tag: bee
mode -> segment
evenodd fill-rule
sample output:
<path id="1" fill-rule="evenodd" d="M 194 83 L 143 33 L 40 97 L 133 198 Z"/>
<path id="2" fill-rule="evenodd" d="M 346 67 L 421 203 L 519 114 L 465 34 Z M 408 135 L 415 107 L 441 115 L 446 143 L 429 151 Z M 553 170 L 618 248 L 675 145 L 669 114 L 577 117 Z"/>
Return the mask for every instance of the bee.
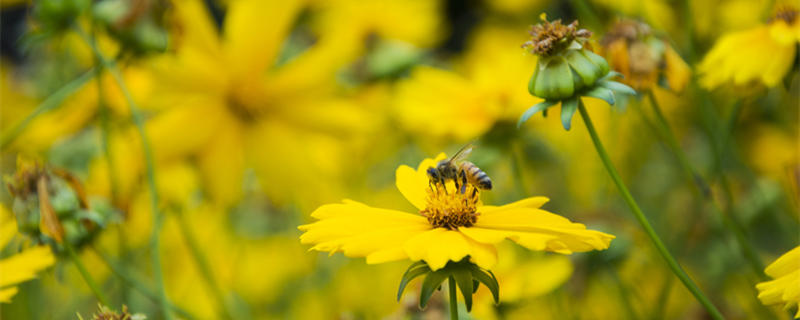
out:
<path id="1" fill-rule="evenodd" d="M 460 149 L 458 152 L 449 159 L 442 160 L 434 167 L 428 167 L 427 172 L 429 179 L 429 184 L 434 184 L 438 183 L 445 185 L 446 180 L 453 180 L 458 191 L 460 189 L 461 193 L 465 193 L 467 182 L 479 189 L 486 190 L 491 190 L 492 186 L 491 180 L 486 173 L 477 166 L 471 162 L 464 160 L 471 153 L 473 146 L 469 144 Z"/>

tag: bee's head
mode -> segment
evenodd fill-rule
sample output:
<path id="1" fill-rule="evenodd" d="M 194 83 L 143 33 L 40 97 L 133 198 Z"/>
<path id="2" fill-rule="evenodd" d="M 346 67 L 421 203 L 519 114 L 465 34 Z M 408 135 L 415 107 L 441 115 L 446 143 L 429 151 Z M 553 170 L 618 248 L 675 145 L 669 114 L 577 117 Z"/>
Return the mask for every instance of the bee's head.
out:
<path id="1" fill-rule="evenodd" d="M 437 169 L 433 167 L 429 167 L 427 170 L 427 174 L 431 180 L 436 181 L 437 181 L 440 179 L 440 175 L 438 170 Z"/>

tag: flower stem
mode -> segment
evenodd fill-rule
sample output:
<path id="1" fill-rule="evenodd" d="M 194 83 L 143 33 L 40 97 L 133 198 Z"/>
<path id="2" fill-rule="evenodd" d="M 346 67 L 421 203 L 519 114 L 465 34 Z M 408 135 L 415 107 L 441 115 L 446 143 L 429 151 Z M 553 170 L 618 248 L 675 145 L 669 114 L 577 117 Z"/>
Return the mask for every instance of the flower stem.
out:
<path id="1" fill-rule="evenodd" d="M 94 247 L 94 251 L 116 276 L 121 279 L 124 284 L 136 290 L 154 302 L 158 302 L 159 298 L 156 292 L 150 288 L 141 281 L 141 277 L 133 273 L 121 264 L 116 263 L 105 253 Z M 182 308 L 170 302 L 168 302 L 170 308 L 182 318 L 189 319 L 197 319 L 195 317 Z"/>
<path id="2" fill-rule="evenodd" d="M 458 309 L 457 300 L 456 285 L 454 277 L 450 276 L 448 284 L 449 292 L 449 302 L 450 320 L 458 320 Z"/>
<path id="3" fill-rule="evenodd" d="M 63 243 L 65 249 L 77 268 L 84 280 L 100 303 L 108 307 L 108 300 L 99 288 L 97 284 L 93 278 L 89 273 L 69 241 L 65 240 Z"/>
<path id="4" fill-rule="evenodd" d="M 711 193 L 710 189 L 703 179 L 691 165 L 685 153 L 679 144 L 677 139 L 652 92 L 650 90 L 647 95 L 654 112 L 663 137 L 671 151 L 676 158 L 687 179 L 692 183 L 695 196 L 701 200 L 708 200 L 712 206 L 712 210 L 721 218 L 723 225 L 729 229 L 734 235 L 742 254 L 746 258 L 756 274 L 764 280 L 765 276 L 763 272 L 764 266 L 752 245 L 747 239 L 744 228 L 738 220 L 734 218 L 732 210 L 723 211 Z"/>
<path id="5" fill-rule="evenodd" d="M 211 291 L 217 301 L 222 312 L 223 319 L 233 319 L 223 292 L 214 278 L 211 268 L 199 245 L 183 212 L 178 212 L 177 216 L 182 236 L 186 242 L 190 250 L 191 255 L 208 287 Z"/>
<path id="6" fill-rule="evenodd" d="M 43 101 L 29 114 L 23 119 L 4 132 L 0 138 L 0 149 L 4 149 L 19 136 L 30 123 L 38 116 L 57 107 L 70 95 L 80 88 L 95 75 L 96 71 L 93 69 L 90 70 L 72 80 L 59 89 Z"/>
<path id="7" fill-rule="evenodd" d="M 723 319 L 722 315 L 688 275 L 686 273 L 669 252 L 632 196 L 616 170 L 602 144 L 582 101 L 579 100 L 578 107 L 597 152 L 609 174 L 629 207 L 658 251 L 665 260 L 672 271 L 695 297 L 698 301 L 708 312 L 713 319 Z"/>
<path id="8" fill-rule="evenodd" d="M 150 205 L 154 220 L 153 228 L 150 240 L 150 247 L 153 266 L 153 271 L 159 297 L 159 303 L 165 319 L 172 319 L 172 315 L 169 311 L 164 282 L 159 249 L 160 245 L 159 235 L 164 218 L 164 215 L 160 213 L 158 205 L 159 201 L 152 152 L 145 131 L 143 118 L 140 110 L 133 98 L 119 70 L 116 66 L 114 62 L 106 58 L 98 48 L 95 42 L 90 39 L 77 23 L 74 27 L 77 34 L 90 46 L 96 57 L 101 63 L 104 68 L 111 74 L 121 91 L 129 107 L 132 119 L 135 126 L 140 137 L 145 163 L 147 180 L 150 191 Z"/>

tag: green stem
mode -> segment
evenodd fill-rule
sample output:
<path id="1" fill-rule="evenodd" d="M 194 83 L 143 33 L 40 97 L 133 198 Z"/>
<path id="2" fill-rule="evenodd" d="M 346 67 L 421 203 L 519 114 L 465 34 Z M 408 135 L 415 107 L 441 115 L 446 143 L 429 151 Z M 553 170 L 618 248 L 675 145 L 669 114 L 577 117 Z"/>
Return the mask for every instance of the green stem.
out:
<path id="1" fill-rule="evenodd" d="M 710 189 L 703 179 L 691 165 L 685 153 L 679 144 L 677 139 L 651 90 L 647 95 L 655 114 L 664 139 L 673 154 L 678 160 L 679 165 L 683 171 L 686 177 L 695 188 L 691 188 L 698 199 L 709 201 L 715 214 L 721 218 L 724 226 L 732 232 L 743 255 L 748 261 L 754 271 L 762 280 L 766 277 L 763 272 L 764 266 L 752 245 L 747 239 L 745 229 L 738 220 L 734 218 L 732 210 L 723 211 L 720 206 L 711 195 Z"/>
<path id="2" fill-rule="evenodd" d="M 609 174 L 629 207 L 658 251 L 665 260 L 668 266 L 707 311 L 713 319 L 723 319 L 722 315 L 686 273 L 669 252 L 628 190 L 610 159 L 603 146 L 582 101 L 579 100 L 578 108 L 585 123 L 597 152 Z"/>
<path id="3" fill-rule="evenodd" d="M 157 293 L 146 285 L 144 283 L 141 276 L 134 274 L 121 264 L 115 262 L 105 253 L 95 248 L 94 250 L 101 259 L 109 268 L 126 286 L 130 287 L 139 292 L 149 299 L 154 302 L 158 302 L 159 298 Z M 195 317 L 182 308 L 170 302 L 168 302 L 169 307 L 182 318 L 189 319 L 195 319 Z"/>
<path id="4" fill-rule="evenodd" d="M 150 205 L 154 220 L 153 228 L 150 240 L 150 246 L 154 275 L 159 296 L 159 301 L 163 314 L 166 319 L 172 319 L 172 315 L 169 311 L 163 277 L 159 247 L 160 247 L 160 239 L 159 235 L 164 218 L 164 215 L 160 213 L 158 206 L 159 202 L 152 152 L 145 131 L 143 117 L 139 108 L 132 96 L 119 70 L 116 66 L 114 62 L 104 57 L 102 53 L 97 46 L 77 24 L 74 28 L 78 34 L 92 49 L 96 57 L 104 67 L 112 76 L 122 92 L 125 99 L 128 104 L 132 119 L 140 138 L 145 162 L 147 180 L 150 191 Z"/>
<path id="5" fill-rule="evenodd" d="M 606 270 L 617 284 L 619 293 L 625 312 L 627 313 L 628 319 L 635 320 L 640 319 L 633 307 L 633 304 L 630 291 L 628 287 L 619 276 L 618 271 L 609 265 Z"/>
<path id="6" fill-rule="evenodd" d="M 192 257 L 209 289 L 215 297 L 223 314 L 223 317 L 227 319 L 233 319 L 233 318 L 229 309 L 223 292 L 214 278 L 212 270 L 207 260 L 199 246 L 186 218 L 184 213 L 181 212 L 177 214 L 181 233 L 189 248 Z"/>
<path id="7" fill-rule="evenodd" d="M 458 320 L 458 309 L 457 300 L 456 285 L 454 277 L 450 276 L 448 284 L 449 292 L 449 302 L 450 320 Z"/>
<path id="8" fill-rule="evenodd" d="M 52 94 L 43 101 L 29 114 L 19 122 L 14 125 L 0 136 L 0 149 L 4 149 L 19 136 L 30 123 L 38 116 L 59 106 L 67 97 L 75 92 L 95 75 L 96 71 L 93 69 L 90 70 L 69 82 Z"/>
<path id="9" fill-rule="evenodd" d="M 99 288 L 99 287 L 93 278 L 89 273 L 69 241 L 65 240 L 63 243 L 65 249 L 72 260 L 85 281 L 100 303 L 109 307 L 108 300 Z"/>

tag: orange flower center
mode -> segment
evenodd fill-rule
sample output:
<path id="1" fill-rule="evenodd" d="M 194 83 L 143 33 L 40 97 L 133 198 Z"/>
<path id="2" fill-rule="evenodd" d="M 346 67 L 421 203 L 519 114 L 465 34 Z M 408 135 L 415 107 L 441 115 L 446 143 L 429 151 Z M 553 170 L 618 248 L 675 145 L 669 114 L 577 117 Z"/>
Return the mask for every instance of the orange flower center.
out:
<path id="1" fill-rule="evenodd" d="M 463 193 L 452 188 L 446 188 L 438 184 L 428 189 L 427 204 L 425 209 L 419 213 L 426 217 L 430 224 L 436 228 L 446 228 L 451 230 L 455 230 L 459 227 L 468 227 L 473 225 L 477 220 L 478 216 L 477 207 L 480 196 L 480 191 L 470 184 Z"/>

